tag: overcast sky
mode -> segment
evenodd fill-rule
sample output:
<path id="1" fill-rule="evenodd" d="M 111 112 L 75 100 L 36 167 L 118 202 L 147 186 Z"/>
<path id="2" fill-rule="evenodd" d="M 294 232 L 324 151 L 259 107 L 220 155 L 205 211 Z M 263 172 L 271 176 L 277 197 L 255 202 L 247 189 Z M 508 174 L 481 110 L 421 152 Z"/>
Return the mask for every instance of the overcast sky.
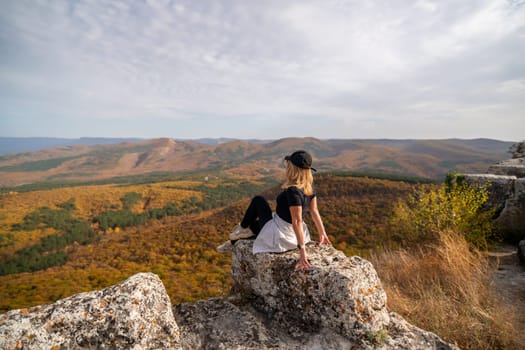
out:
<path id="1" fill-rule="evenodd" d="M 183 138 L 222 137 L 274 139 L 291 136 L 311 136 L 321 138 L 471 138 L 484 137 L 513 141 L 525 139 L 525 0 L 407 0 L 361 1 L 328 0 L 148 1 L 2 0 L 0 17 L 0 136 L 100 137 L 168 137 Z"/>

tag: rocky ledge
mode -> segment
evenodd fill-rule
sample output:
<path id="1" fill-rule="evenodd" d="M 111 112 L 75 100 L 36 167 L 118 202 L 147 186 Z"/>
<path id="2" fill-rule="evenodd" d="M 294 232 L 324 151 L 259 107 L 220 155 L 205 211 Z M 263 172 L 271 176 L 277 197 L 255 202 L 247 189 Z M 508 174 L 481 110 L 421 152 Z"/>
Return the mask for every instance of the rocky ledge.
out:
<path id="1" fill-rule="evenodd" d="M 51 305 L 12 311 L 0 316 L 0 348 L 7 349 L 255 349 L 457 349 L 434 334 L 420 329 L 408 323 L 400 316 L 387 310 L 385 293 L 371 263 L 358 257 L 348 257 L 331 247 L 307 246 L 312 269 L 308 272 L 295 272 L 294 266 L 299 254 L 295 251 L 279 254 L 251 254 L 253 241 L 241 240 L 234 247 L 232 263 L 232 275 L 235 281 L 234 291 L 227 299 L 217 298 L 172 306 L 160 279 L 151 273 L 138 274 L 119 284 L 100 291 L 79 294 L 59 301 Z"/>
<path id="2" fill-rule="evenodd" d="M 512 175 L 518 178 L 525 178 L 525 158 L 516 158 L 504 160 L 498 163 L 493 165 L 488 168 L 488 173 L 498 175 Z"/>
<path id="3" fill-rule="evenodd" d="M 506 241 L 517 243 L 521 240 L 525 239 L 525 158 L 518 158 L 504 161 L 490 167 L 487 174 L 466 174 L 462 175 L 469 183 L 473 183 L 486 185 L 490 194 L 487 205 L 495 209 L 495 215 L 494 222 L 499 232 Z"/>

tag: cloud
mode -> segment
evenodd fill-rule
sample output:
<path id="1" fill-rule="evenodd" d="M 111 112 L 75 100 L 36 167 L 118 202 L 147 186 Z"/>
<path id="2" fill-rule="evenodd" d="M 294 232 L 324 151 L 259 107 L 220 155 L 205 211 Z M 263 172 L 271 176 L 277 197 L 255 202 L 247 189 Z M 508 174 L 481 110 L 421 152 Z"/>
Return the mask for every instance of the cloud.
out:
<path id="1" fill-rule="evenodd" d="M 141 136 L 141 126 L 152 122 L 171 123 L 187 133 L 201 132 L 200 136 L 256 137 L 245 130 L 262 129 L 264 119 L 268 125 L 261 138 L 290 137 L 292 132 L 308 133 L 310 123 L 317 124 L 309 135 L 322 137 L 417 137 L 423 134 L 436 137 L 475 135 L 509 139 L 522 137 L 509 124 L 519 119 L 523 108 L 525 7 L 522 1 L 487 0 L 458 2 L 421 0 L 394 4 L 387 0 L 362 2 L 337 0 L 313 1 L 216 2 L 212 1 L 38 1 L 10 0 L 0 15 L 0 44 L 7 54 L 0 58 L 1 113 L 7 116 L 32 114 L 32 118 L 51 116 L 67 121 L 89 118 L 100 122 L 133 119 L 137 128 L 133 136 Z M 470 121 L 477 116 L 493 127 L 486 128 Z M 280 125 L 295 125 L 307 123 L 305 127 L 281 130 Z M 447 123 L 455 123 L 457 130 L 435 127 Z M 19 133 L 22 127 L 10 124 L 8 132 Z M 72 135 L 87 132 L 71 129 Z"/>

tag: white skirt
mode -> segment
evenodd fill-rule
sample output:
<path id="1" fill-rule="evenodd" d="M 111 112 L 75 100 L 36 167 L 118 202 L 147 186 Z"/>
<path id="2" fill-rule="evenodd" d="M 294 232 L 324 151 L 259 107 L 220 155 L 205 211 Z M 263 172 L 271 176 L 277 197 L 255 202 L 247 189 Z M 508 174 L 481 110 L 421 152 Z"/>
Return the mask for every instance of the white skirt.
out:
<path id="1" fill-rule="evenodd" d="M 293 225 L 283 220 L 275 213 L 273 213 L 273 218 L 264 225 L 254 242 L 253 247 L 253 254 L 261 253 L 274 252 L 278 253 L 283 252 L 297 248 L 298 243 L 296 235 L 293 229 Z M 309 232 L 306 224 L 303 221 L 304 243 L 307 243 L 311 241 Z"/>

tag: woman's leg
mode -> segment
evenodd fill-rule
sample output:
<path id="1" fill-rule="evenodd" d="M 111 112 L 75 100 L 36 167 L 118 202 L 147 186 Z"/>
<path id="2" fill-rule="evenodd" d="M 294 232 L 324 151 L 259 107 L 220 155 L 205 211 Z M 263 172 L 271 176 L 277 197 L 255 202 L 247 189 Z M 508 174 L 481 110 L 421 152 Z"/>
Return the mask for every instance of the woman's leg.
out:
<path id="1" fill-rule="evenodd" d="M 241 227 L 246 228 L 250 228 L 252 232 L 256 235 L 260 232 L 262 228 L 268 221 L 272 219 L 272 212 L 270 207 L 266 199 L 259 195 L 253 198 L 249 205 L 241 222 Z"/>

